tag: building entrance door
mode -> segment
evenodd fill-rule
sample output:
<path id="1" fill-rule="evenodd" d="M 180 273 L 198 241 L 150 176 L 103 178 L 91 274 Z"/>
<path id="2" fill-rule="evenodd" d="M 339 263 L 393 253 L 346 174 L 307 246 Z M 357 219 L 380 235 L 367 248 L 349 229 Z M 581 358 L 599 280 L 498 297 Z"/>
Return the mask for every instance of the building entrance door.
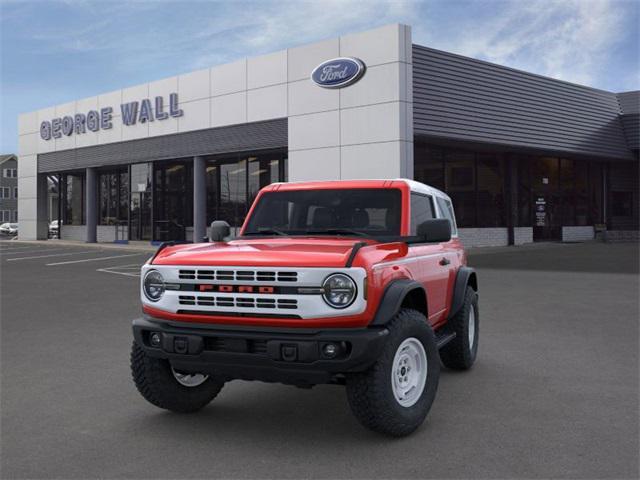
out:
<path id="1" fill-rule="evenodd" d="M 148 192 L 131 192 L 130 217 L 130 225 L 129 240 L 151 240 L 151 194 Z"/>
<path id="2" fill-rule="evenodd" d="M 561 197 L 559 189 L 559 159 L 550 157 L 537 158 L 532 167 L 532 199 L 533 241 L 553 241 L 561 239 Z"/>

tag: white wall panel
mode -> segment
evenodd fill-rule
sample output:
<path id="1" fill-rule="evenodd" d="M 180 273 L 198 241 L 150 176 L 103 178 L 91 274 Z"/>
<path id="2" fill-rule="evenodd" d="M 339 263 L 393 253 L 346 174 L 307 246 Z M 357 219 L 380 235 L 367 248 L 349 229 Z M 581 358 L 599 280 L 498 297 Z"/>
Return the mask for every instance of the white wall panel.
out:
<path id="1" fill-rule="evenodd" d="M 117 90 L 107 93 L 98 95 L 98 109 L 106 107 L 112 107 L 114 110 L 114 114 L 120 114 L 120 105 L 122 102 L 122 90 Z M 146 84 L 142 86 L 146 88 Z"/>
<path id="2" fill-rule="evenodd" d="M 86 115 L 89 111 L 94 110 L 98 110 L 98 96 L 93 96 L 76 101 L 76 112 Z M 119 100 L 114 108 L 119 114 Z"/>
<path id="3" fill-rule="evenodd" d="M 283 50 L 269 54 L 247 59 L 247 89 L 253 89 L 287 82 L 287 51 Z"/>
<path id="4" fill-rule="evenodd" d="M 403 154 L 404 143 L 395 141 L 397 142 L 378 143 L 344 146 L 341 147 L 341 173 L 340 178 L 345 179 L 365 179 L 398 178 L 402 176 L 402 171 L 401 162 L 392 160 L 401 158 Z"/>
<path id="5" fill-rule="evenodd" d="M 340 39 L 340 56 L 351 56 L 361 59 L 366 65 L 371 66 L 386 63 L 402 61 L 406 58 L 406 53 L 400 49 L 404 45 L 405 39 L 405 33 L 399 24 L 393 24 L 371 30 L 342 36 Z"/>
<path id="6" fill-rule="evenodd" d="M 335 38 L 315 43 L 292 48 L 288 49 L 288 81 L 291 82 L 303 79 L 309 79 L 311 73 L 316 66 L 323 62 L 339 56 L 340 54 L 339 39 Z"/>
<path id="7" fill-rule="evenodd" d="M 341 137 L 342 145 L 346 145 L 367 143 L 400 140 L 400 111 L 399 102 L 381 104 L 341 110 Z"/>
<path id="8" fill-rule="evenodd" d="M 247 92 L 242 92 L 211 98 L 211 127 L 216 127 L 221 126 L 238 124 L 247 122 Z"/>
<path id="9" fill-rule="evenodd" d="M 86 132 L 82 134 L 76 135 L 76 148 L 79 148 L 96 145 L 98 144 L 98 132 L 94 132 L 86 129 Z"/>
<path id="10" fill-rule="evenodd" d="M 118 118 L 118 121 L 114 121 L 111 129 L 105 129 L 107 130 L 100 129 L 98 132 L 98 143 L 100 144 L 116 142 L 122 141 L 122 125 Z"/>
<path id="11" fill-rule="evenodd" d="M 404 88 L 401 88 L 401 80 L 404 81 L 405 65 L 394 61 L 394 63 L 369 67 L 360 81 L 346 88 L 340 89 L 340 102 L 341 108 L 346 108 L 401 100 L 400 95 Z"/>
<path id="12" fill-rule="evenodd" d="M 110 106 L 114 108 L 114 112 L 115 114 L 117 109 L 118 111 L 120 103 L 125 103 L 135 101 L 141 101 L 141 100 L 149 97 L 149 84 L 144 84 L 122 89 L 122 98 L 121 102 L 115 102 L 109 105 L 100 105 L 103 106 Z"/>
<path id="13" fill-rule="evenodd" d="M 248 121 L 251 122 L 275 118 L 287 117 L 287 84 L 282 84 L 248 91 L 247 103 L 248 107 Z"/>
<path id="14" fill-rule="evenodd" d="M 116 121 L 118 122 L 113 122 L 113 128 L 110 130 L 114 130 L 117 128 L 121 130 L 121 140 L 123 141 L 136 139 L 145 138 L 149 136 L 149 124 L 154 122 L 146 122 L 142 123 L 138 122 L 132 125 L 122 125 L 120 121 Z M 100 137 L 98 138 L 102 138 L 103 129 L 99 133 Z"/>
<path id="15" fill-rule="evenodd" d="M 149 83 L 148 90 L 148 96 L 143 96 L 138 99 L 138 102 L 144 98 L 150 98 L 153 106 L 155 108 L 154 100 L 156 96 L 160 96 L 164 97 L 164 102 L 168 107 L 169 95 L 172 93 L 178 93 L 178 77 L 174 76 Z M 178 100 L 182 102 L 182 99 Z"/>
<path id="16" fill-rule="evenodd" d="M 179 105 L 184 111 L 182 116 L 177 118 L 178 130 L 180 132 L 210 128 L 210 103 L 209 99 L 201 99 Z"/>
<path id="17" fill-rule="evenodd" d="M 288 171 L 289 181 L 334 180 L 340 178 L 340 151 L 339 147 L 308 150 L 302 150 L 289 152 L 289 173 Z"/>
<path id="18" fill-rule="evenodd" d="M 247 89 L 247 63 L 246 58 L 235 62 L 211 68 L 210 76 L 211 78 L 211 95 L 215 96 L 242 91 Z"/>
<path id="19" fill-rule="evenodd" d="M 178 87 L 179 101 L 182 102 L 190 102 L 189 101 L 202 99 L 210 97 L 211 93 L 210 69 L 205 69 L 178 76 Z"/>
<path id="20" fill-rule="evenodd" d="M 340 145 L 340 115 L 338 110 L 332 111 L 305 115 L 301 116 L 289 117 L 288 123 L 289 139 L 289 151 L 303 149 L 307 149 L 325 147 L 335 147 Z"/>
<path id="21" fill-rule="evenodd" d="M 18 177 L 35 177 L 37 174 L 37 155 L 19 155 L 18 160 Z"/>
<path id="22" fill-rule="evenodd" d="M 179 117 L 168 117 L 167 119 L 161 120 L 155 120 L 149 123 L 148 128 L 149 129 L 148 134 L 150 137 L 155 136 L 165 135 L 177 133 L 178 129 Z M 182 104 L 179 108 L 184 108 Z M 129 128 L 128 126 L 123 128 Z"/>
<path id="23" fill-rule="evenodd" d="M 35 177 L 19 177 L 17 183 L 19 196 L 25 198 L 36 198 L 37 194 L 37 185 Z"/>
<path id="24" fill-rule="evenodd" d="M 305 79 L 288 84 L 288 99 L 289 115 L 291 116 L 339 109 L 340 105 L 340 91 L 335 89 L 327 89 L 319 87 L 309 79 Z"/>
<path id="25" fill-rule="evenodd" d="M 18 153 L 20 156 L 27 155 L 32 155 L 37 154 L 38 148 L 38 143 L 39 133 L 30 133 L 28 134 L 20 135 L 18 145 Z"/>

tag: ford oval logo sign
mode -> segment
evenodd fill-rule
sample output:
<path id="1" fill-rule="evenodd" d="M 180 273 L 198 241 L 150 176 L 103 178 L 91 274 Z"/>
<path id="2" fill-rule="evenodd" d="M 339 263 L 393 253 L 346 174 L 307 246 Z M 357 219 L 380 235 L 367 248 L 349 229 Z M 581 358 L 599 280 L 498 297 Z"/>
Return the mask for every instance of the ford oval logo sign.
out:
<path id="1" fill-rule="evenodd" d="M 312 81 L 318 85 L 325 88 L 341 88 L 353 84 L 361 78 L 365 71 L 365 66 L 363 62 L 357 58 L 347 57 L 340 57 L 322 63 L 315 68 L 311 75 Z"/>

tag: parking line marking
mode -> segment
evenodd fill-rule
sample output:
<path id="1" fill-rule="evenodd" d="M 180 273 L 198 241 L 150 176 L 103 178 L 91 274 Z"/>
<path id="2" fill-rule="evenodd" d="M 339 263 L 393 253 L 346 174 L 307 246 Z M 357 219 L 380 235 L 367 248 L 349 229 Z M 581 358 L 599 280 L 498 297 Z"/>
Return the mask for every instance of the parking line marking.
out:
<path id="1" fill-rule="evenodd" d="M 41 255 L 31 256 L 27 257 L 11 258 L 7 259 L 7 262 L 24 260 L 33 259 L 53 257 L 73 255 L 80 254 L 97 253 L 94 249 L 89 251 L 73 252 L 53 254 Z"/>
<path id="2" fill-rule="evenodd" d="M 106 269 L 98 269 L 95 271 L 101 272 L 114 274 L 132 277 L 140 277 L 140 273 L 132 273 L 113 271 L 108 268 L 104 268 Z"/>
<path id="3" fill-rule="evenodd" d="M 0 249 L 0 256 L 14 254 L 25 254 L 25 252 L 32 251 L 37 251 L 38 253 L 42 252 L 43 253 L 47 253 L 65 251 L 68 249 L 27 249 L 29 250 L 9 251 L 1 251 Z"/>
<path id="4" fill-rule="evenodd" d="M 104 257 L 92 258 L 79 260 L 75 260 L 63 262 L 58 262 L 45 265 L 47 266 L 55 266 L 69 264 L 97 261 L 119 258 L 129 257 L 141 255 L 145 255 L 148 253 L 144 252 L 144 253 L 129 254 L 125 255 L 120 255 Z"/>
<path id="5" fill-rule="evenodd" d="M 45 248 L 41 247 L 19 247 L 15 248 L 0 248 L 0 253 L 7 252 L 7 253 L 11 252 L 28 251 L 45 250 Z"/>

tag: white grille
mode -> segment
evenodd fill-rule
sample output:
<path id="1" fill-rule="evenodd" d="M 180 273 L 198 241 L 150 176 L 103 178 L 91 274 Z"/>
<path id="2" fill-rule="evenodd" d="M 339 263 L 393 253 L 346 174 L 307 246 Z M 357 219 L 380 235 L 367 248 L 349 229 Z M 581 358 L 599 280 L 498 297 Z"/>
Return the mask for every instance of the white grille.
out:
<path id="1" fill-rule="evenodd" d="M 196 306 L 226 308 L 237 308 L 241 309 L 248 308 L 297 310 L 299 302 L 295 299 L 284 298 L 232 296 L 190 295 L 179 295 L 179 304 L 183 306 Z"/>
<path id="2" fill-rule="evenodd" d="M 184 280 L 232 281 L 259 282 L 297 282 L 298 278 L 297 272 L 293 271 L 252 270 L 212 269 L 179 269 L 179 279 Z"/>
<path id="3" fill-rule="evenodd" d="M 303 319 L 335 317 L 361 314 L 366 308 L 366 301 L 363 294 L 363 287 L 366 274 L 364 268 L 328 267 L 315 267 L 235 266 L 192 266 L 154 265 L 146 264 L 142 270 L 141 288 L 140 295 L 143 303 L 159 310 L 176 313 L 182 311 L 191 313 L 200 312 L 209 315 L 231 313 L 248 316 L 278 316 L 297 317 Z M 330 307 L 320 293 L 308 293 L 303 290 L 311 288 L 318 290 L 328 276 L 337 273 L 345 273 L 352 277 L 358 287 L 358 294 L 353 304 L 346 308 L 338 310 Z M 149 302 L 142 289 L 142 280 L 146 272 L 151 269 L 159 271 L 163 276 L 166 284 L 170 286 L 158 302 Z M 236 288 L 229 292 L 214 288 L 209 291 L 195 288 L 193 284 L 198 285 L 251 286 L 256 287 L 264 286 L 277 287 L 278 292 L 261 292 L 256 288 L 252 291 L 240 291 Z"/>

